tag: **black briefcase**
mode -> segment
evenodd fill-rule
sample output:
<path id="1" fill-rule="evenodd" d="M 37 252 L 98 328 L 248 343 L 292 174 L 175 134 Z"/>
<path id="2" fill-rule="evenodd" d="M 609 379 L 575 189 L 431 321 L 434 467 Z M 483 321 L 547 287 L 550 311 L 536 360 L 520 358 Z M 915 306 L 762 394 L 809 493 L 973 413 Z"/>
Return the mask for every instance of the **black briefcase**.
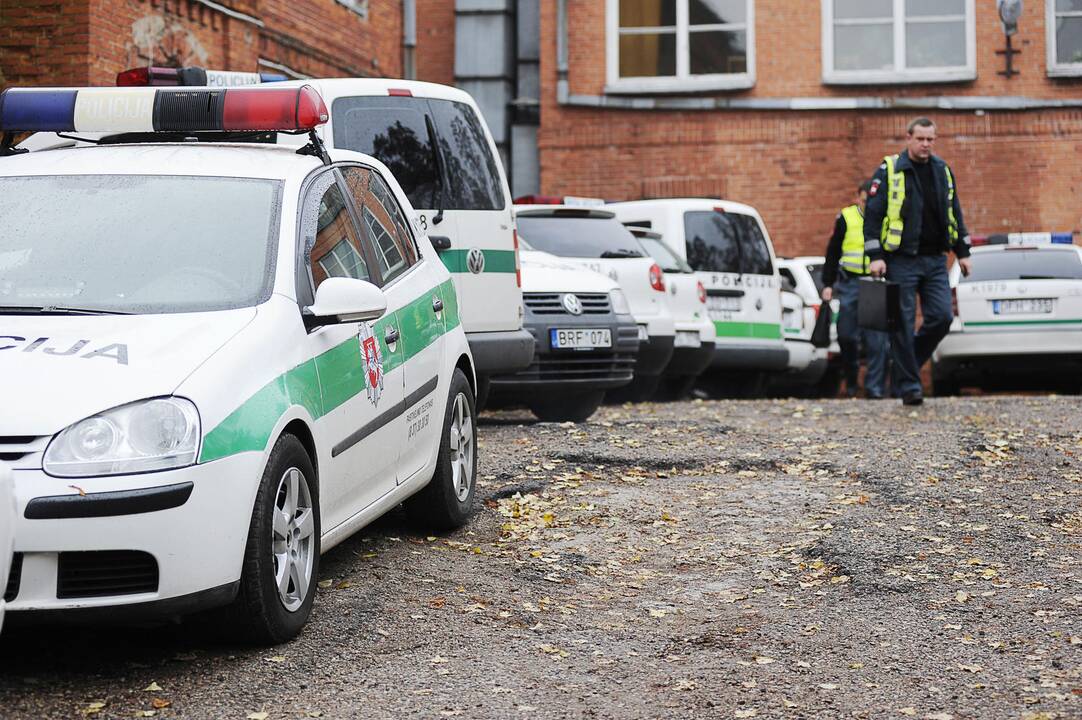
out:
<path id="1" fill-rule="evenodd" d="M 858 325 L 864 329 L 892 332 L 901 326 L 900 286 L 895 282 L 870 278 L 861 278 L 859 282 L 858 303 Z"/>

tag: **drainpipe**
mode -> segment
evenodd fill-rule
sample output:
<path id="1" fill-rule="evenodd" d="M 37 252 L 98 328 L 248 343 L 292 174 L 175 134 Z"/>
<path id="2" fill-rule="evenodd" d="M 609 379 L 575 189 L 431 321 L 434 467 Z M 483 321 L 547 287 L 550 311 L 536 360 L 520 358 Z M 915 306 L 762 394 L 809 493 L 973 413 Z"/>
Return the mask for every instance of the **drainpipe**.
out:
<path id="1" fill-rule="evenodd" d="M 557 7 L 557 74 L 558 78 L 557 89 L 557 99 L 559 104 L 568 104 L 569 98 L 568 73 L 568 40 L 567 7 L 566 0 L 558 0 Z"/>
<path id="2" fill-rule="evenodd" d="M 403 63 L 402 72 L 404 79 L 414 80 L 417 76 L 416 71 L 416 59 L 415 54 L 417 41 L 416 36 L 416 0 L 403 0 Z"/>

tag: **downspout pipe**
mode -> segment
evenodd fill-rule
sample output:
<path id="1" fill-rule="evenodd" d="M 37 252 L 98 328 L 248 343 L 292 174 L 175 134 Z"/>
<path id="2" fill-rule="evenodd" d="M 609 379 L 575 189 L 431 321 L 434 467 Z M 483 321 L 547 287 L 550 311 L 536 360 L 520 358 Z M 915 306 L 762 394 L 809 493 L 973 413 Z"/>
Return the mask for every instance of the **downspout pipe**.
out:
<path id="1" fill-rule="evenodd" d="M 403 78 L 413 80 L 417 78 L 416 60 L 417 31 L 416 26 L 416 0 L 403 0 Z"/>

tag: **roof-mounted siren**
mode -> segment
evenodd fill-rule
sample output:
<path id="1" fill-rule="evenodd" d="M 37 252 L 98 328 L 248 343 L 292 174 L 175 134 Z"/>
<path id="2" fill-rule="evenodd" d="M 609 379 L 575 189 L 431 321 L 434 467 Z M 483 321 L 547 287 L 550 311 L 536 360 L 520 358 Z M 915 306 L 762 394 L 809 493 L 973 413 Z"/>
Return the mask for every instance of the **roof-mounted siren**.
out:
<path id="1" fill-rule="evenodd" d="M 127 69 L 117 74 L 116 83 L 117 87 L 140 87 L 155 86 L 216 87 L 223 88 L 249 86 L 289 80 L 285 75 L 270 73 L 260 73 L 211 70 L 198 67 L 174 68 L 150 66 Z"/>

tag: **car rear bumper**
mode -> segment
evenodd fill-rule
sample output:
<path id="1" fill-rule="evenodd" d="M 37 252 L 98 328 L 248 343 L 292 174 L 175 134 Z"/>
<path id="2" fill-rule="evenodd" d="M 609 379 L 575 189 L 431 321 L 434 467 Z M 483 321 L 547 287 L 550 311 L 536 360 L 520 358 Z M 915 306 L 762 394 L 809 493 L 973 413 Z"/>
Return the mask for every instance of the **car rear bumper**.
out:
<path id="1" fill-rule="evenodd" d="M 717 342 L 710 368 L 717 370 L 744 370 L 777 372 L 787 370 L 789 362 L 789 352 L 782 340 L 760 343 L 738 342 Z"/>
<path id="2" fill-rule="evenodd" d="M 715 342 L 703 343 L 698 347 L 674 347 L 672 356 L 663 373 L 667 376 L 698 376 L 709 367 L 715 353 Z"/>
<path id="3" fill-rule="evenodd" d="M 648 339 L 640 344 L 638 355 L 634 371 L 636 376 L 656 376 L 662 374 L 672 358 L 674 353 L 674 335 L 650 335 Z"/>
<path id="4" fill-rule="evenodd" d="M 533 359 L 534 349 L 533 337 L 525 328 L 513 331 L 471 332 L 466 334 L 475 366 L 476 374 L 481 375 L 515 372 L 527 368 Z"/>

